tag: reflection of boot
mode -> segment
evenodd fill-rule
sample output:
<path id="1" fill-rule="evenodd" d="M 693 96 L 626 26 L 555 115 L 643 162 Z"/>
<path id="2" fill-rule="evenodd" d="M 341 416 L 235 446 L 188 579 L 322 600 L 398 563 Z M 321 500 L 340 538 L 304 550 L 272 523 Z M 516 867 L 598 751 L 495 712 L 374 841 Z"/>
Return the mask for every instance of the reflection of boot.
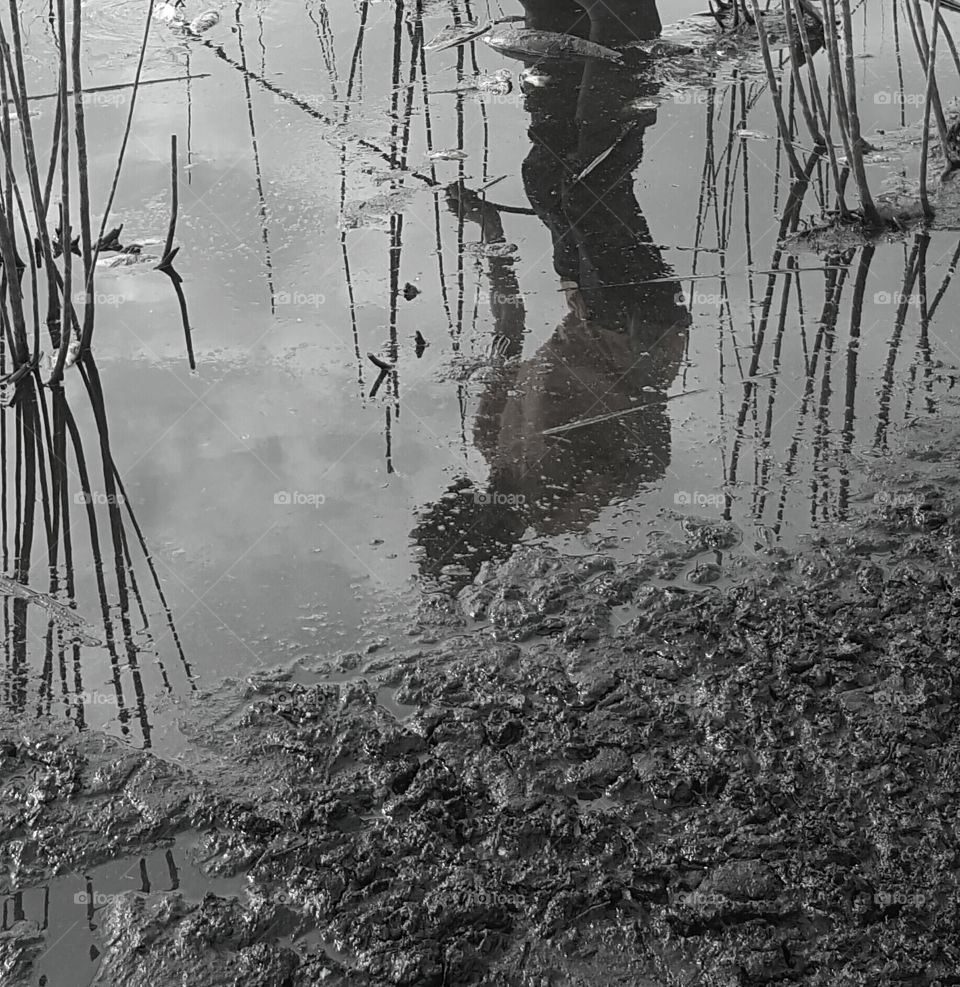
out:
<path id="1" fill-rule="evenodd" d="M 490 285 L 490 307 L 496 329 L 488 352 L 491 358 L 502 360 L 513 358 L 521 353 L 525 322 L 525 309 L 512 257 L 488 257 L 488 274 Z M 484 244 L 505 243 L 505 234 L 498 209 L 475 191 L 466 187 L 461 181 L 450 184 L 445 190 L 448 208 L 466 221 L 477 223 L 480 228 L 481 240 Z"/>

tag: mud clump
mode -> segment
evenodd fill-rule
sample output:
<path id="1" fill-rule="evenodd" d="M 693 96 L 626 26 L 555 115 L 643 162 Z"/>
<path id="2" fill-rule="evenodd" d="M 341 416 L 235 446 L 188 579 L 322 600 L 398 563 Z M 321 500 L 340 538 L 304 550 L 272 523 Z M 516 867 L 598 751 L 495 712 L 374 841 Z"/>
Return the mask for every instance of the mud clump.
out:
<path id="1" fill-rule="evenodd" d="M 960 516 L 955 505 L 932 490 L 920 510 L 882 510 L 843 538 L 819 539 L 795 559 L 774 553 L 743 584 L 722 591 L 659 585 L 653 574 L 666 558 L 729 544 L 734 533 L 691 526 L 686 538 L 633 567 L 525 550 L 500 567 L 490 566 L 459 596 L 464 609 L 488 622 L 415 654 L 374 655 L 369 680 L 305 685 L 259 680 L 229 718 L 201 731 L 206 761 L 187 770 L 97 735 L 6 725 L 0 739 L 4 892 L 37 885 L 56 873 L 160 846 L 178 831 L 196 830 L 203 873 L 244 877 L 242 895 L 124 892 L 99 914 L 99 985 L 158 983 L 289 985 L 606 984 L 960 984 L 960 891 L 956 810 L 960 794 L 960 697 L 954 671 L 960 658 Z M 21 921 L 0 936 L 3 983 L 27 984 L 47 940 L 37 925 Z M 400 720 L 377 699 L 385 684 L 411 713 Z"/>

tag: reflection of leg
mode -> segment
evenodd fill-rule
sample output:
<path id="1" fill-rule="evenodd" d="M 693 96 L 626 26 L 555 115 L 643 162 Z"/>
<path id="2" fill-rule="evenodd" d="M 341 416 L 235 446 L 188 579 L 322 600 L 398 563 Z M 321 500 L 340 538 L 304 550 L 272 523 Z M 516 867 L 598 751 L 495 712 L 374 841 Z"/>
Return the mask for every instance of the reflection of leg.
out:
<path id="1" fill-rule="evenodd" d="M 591 26 L 590 39 L 601 44 L 616 46 L 639 40 L 647 40 L 657 37 L 661 31 L 661 23 L 655 0 L 580 0 L 582 6 L 588 13 Z"/>
<path id="2" fill-rule="evenodd" d="M 572 34 L 585 38 L 590 38 L 590 22 L 582 5 L 570 0 L 522 0 L 526 18 L 526 26 L 532 29 L 553 31 Z"/>
<path id="3" fill-rule="evenodd" d="M 576 118 L 576 106 L 584 71 L 582 63 L 550 65 L 548 85 L 531 89 L 526 93 L 525 106 L 530 115 L 529 137 L 532 147 L 522 166 L 523 182 L 529 201 L 540 219 L 549 230 L 553 244 L 554 267 L 561 280 L 577 281 L 579 264 L 576 244 L 563 210 L 562 189 L 565 182 L 576 173 L 579 128 Z"/>
<path id="4" fill-rule="evenodd" d="M 539 218 L 549 230 L 553 246 L 553 257 L 554 269 L 562 281 L 579 281 L 579 255 L 575 237 L 564 213 L 561 192 L 562 183 L 566 173 L 571 173 L 568 164 L 557 156 L 555 147 L 535 143 L 522 166 L 523 179 L 528 198 Z"/>
<path id="5" fill-rule="evenodd" d="M 597 324 L 616 331 L 636 330 L 642 324 L 665 327 L 688 322 L 687 312 L 677 303 L 678 286 L 672 282 L 639 284 L 665 277 L 670 272 L 653 240 L 635 194 L 633 177 L 642 159 L 645 130 L 657 121 L 655 109 L 625 116 L 624 108 L 632 99 L 656 96 L 658 85 L 618 66 L 593 61 L 586 66 L 580 92 L 576 153 L 578 173 L 587 172 L 578 182 L 569 177 L 563 188 L 562 207 L 568 228 L 572 231 L 579 262 L 579 281 L 585 306 Z"/>
<path id="6" fill-rule="evenodd" d="M 629 320 L 633 290 L 624 283 L 661 275 L 662 267 L 658 251 L 651 250 L 649 230 L 634 193 L 633 175 L 642 160 L 645 130 L 657 120 L 653 110 L 625 117 L 623 108 L 638 96 L 655 95 L 657 87 L 618 66 L 593 61 L 587 64 L 580 89 L 577 111 L 578 122 L 575 144 L 576 174 L 588 172 L 578 180 L 571 175 L 563 186 L 562 207 L 568 229 L 575 239 L 580 273 L 572 278 L 580 282 L 586 307 L 595 319 L 610 329 L 624 329 Z"/>

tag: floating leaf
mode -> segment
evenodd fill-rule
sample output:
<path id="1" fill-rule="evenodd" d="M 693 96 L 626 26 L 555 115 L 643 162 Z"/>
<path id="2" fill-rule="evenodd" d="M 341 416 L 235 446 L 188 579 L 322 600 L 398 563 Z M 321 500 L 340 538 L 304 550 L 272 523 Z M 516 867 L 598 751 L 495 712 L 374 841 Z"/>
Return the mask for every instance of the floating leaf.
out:
<path id="1" fill-rule="evenodd" d="M 492 75 L 485 75 L 480 77 L 477 81 L 476 86 L 479 91 L 496 95 L 507 95 L 513 88 L 512 73 L 506 69 L 500 69 Z"/>
<path id="2" fill-rule="evenodd" d="M 81 344 L 79 340 L 74 339 L 69 343 L 64 363 L 64 369 L 71 367 L 75 364 L 79 356 Z M 41 362 L 47 374 L 51 375 L 54 373 L 58 358 L 58 351 L 54 350 L 53 352 L 42 358 Z"/>
<path id="3" fill-rule="evenodd" d="M 80 341 L 75 339 L 69 343 L 64 365 L 67 368 L 72 367 L 76 362 L 79 356 L 81 344 Z"/>
<path id="4" fill-rule="evenodd" d="M 499 27 L 482 37 L 484 43 L 505 55 L 518 58 L 535 57 L 560 58 L 594 58 L 614 62 L 622 62 L 622 57 L 618 52 L 599 44 L 568 34 L 522 28 Z"/>
<path id="5" fill-rule="evenodd" d="M 396 189 L 388 192 L 378 194 L 366 200 L 349 202 L 345 204 L 339 223 L 339 228 L 346 230 L 364 227 L 385 229 L 389 227 L 390 217 L 403 211 L 410 202 L 414 194 L 412 189 Z"/>
<path id="6" fill-rule="evenodd" d="M 631 101 L 624 105 L 623 115 L 630 113 L 639 113 L 651 111 L 655 111 L 659 108 L 659 104 L 655 101 L 642 98 L 638 98 Z"/>
<path id="7" fill-rule="evenodd" d="M 171 24 L 179 22 L 183 22 L 184 18 L 182 13 L 176 4 L 170 3 L 162 2 L 155 5 L 154 10 L 154 18 L 163 23 Z"/>
<path id="8" fill-rule="evenodd" d="M 37 591 L 6 576 L 0 576 L 0 595 L 20 599 L 46 610 L 52 622 L 64 631 L 68 638 L 88 646 L 99 646 L 103 643 L 91 633 L 92 628 L 80 615 L 48 594 Z"/>
<path id="9" fill-rule="evenodd" d="M 550 84 L 551 80 L 550 76 L 536 68 L 525 68 L 520 74 L 520 83 L 522 88 L 543 88 Z"/>
<path id="10" fill-rule="evenodd" d="M 134 250 L 128 247 L 122 252 L 99 257 L 96 263 L 97 269 L 110 269 L 158 262 L 159 258 L 154 254 L 145 254 L 138 249 Z"/>
<path id="11" fill-rule="evenodd" d="M 430 41 L 424 45 L 426 51 L 440 51 L 462 45 L 478 37 L 488 31 L 491 25 L 488 23 L 480 24 L 476 22 L 467 22 L 457 25 L 451 25 L 444 28 Z"/>
<path id="12" fill-rule="evenodd" d="M 513 258 L 517 253 L 519 248 L 516 244 L 503 242 L 485 243 L 479 242 L 466 245 L 466 249 L 478 256 L 482 257 L 505 258 Z"/>

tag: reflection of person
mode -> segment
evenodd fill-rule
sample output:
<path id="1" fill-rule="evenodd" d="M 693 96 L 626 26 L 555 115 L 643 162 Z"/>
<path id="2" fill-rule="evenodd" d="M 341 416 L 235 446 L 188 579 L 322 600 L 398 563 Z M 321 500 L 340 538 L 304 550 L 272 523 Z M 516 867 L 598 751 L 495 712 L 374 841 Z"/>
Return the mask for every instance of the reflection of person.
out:
<path id="1" fill-rule="evenodd" d="M 421 567 L 430 574 L 455 561 L 475 572 L 483 560 L 503 555 L 529 530 L 546 536 L 585 528 L 611 501 L 634 494 L 641 484 L 662 478 L 670 457 L 670 423 L 661 399 L 680 368 L 689 318 L 677 284 L 653 241 L 634 194 L 632 176 L 642 157 L 644 134 L 657 118 L 649 100 L 657 93 L 640 50 L 625 48 L 624 65 L 595 59 L 528 64 L 524 86 L 532 147 L 523 165 L 524 186 L 531 204 L 552 235 L 554 266 L 570 310 L 547 343 L 521 363 L 525 313 L 511 260 L 491 256 L 488 268 L 499 355 L 514 358 L 484 390 L 475 423 L 473 440 L 491 467 L 487 491 L 478 491 L 466 477 L 457 481 L 440 502 L 424 512 L 413 535 L 426 552 Z M 615 3 L 524 0 L 528 27 L 571 33 L 614 48 L 658 34 L 660 25 L 653 0 Z M 500 214 L 468 189 L 448 188 L 448 203 L 468 220 L 476 222 L 486 243 L 505 240 Z M 543 433 L 568 423 L 607 416 L 604 420 L 552 435 Z"/>

